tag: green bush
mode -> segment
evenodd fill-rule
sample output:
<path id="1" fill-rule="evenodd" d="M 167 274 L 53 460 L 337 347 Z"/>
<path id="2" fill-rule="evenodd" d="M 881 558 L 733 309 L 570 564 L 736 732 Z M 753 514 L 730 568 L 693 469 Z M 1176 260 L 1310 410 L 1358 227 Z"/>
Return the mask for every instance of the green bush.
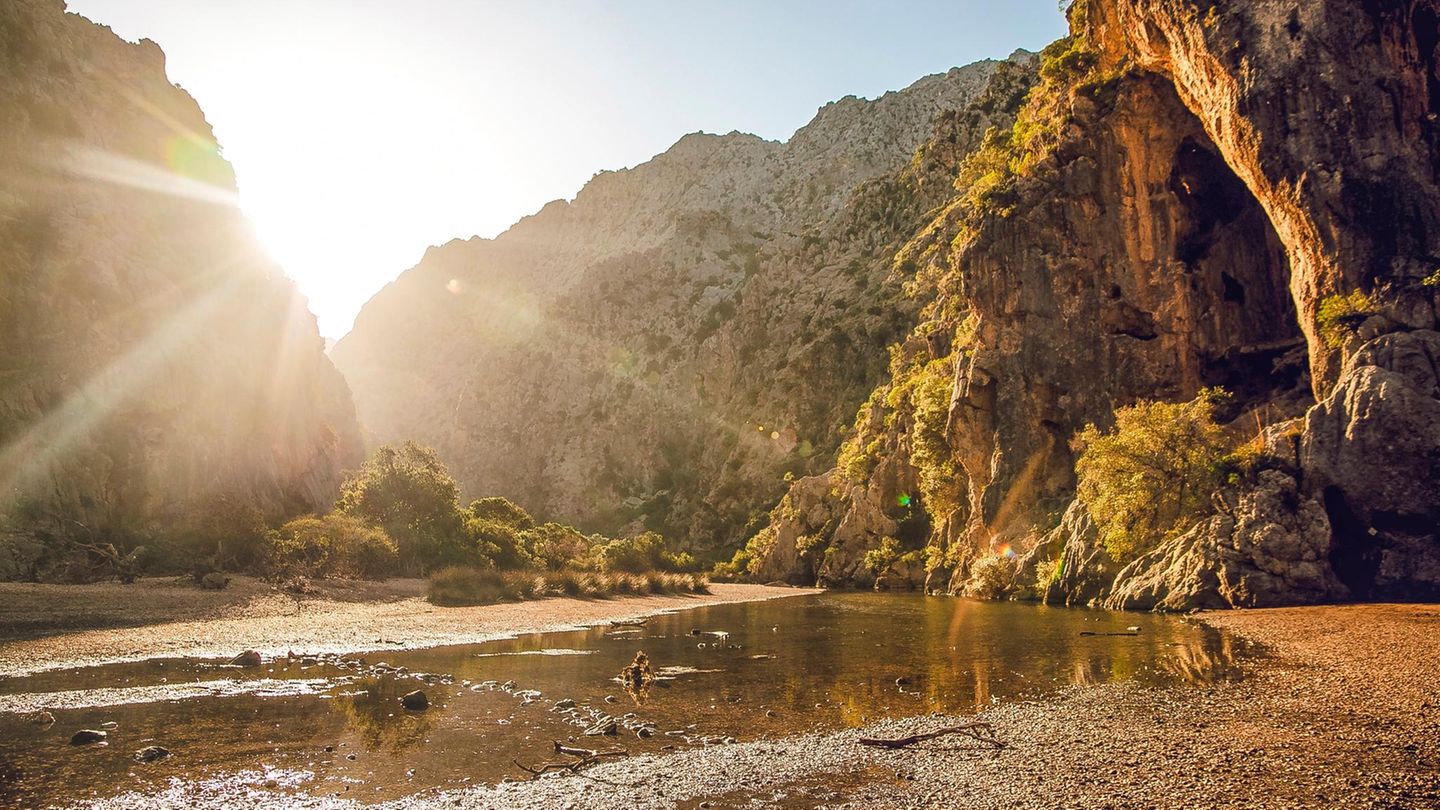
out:
<path id="1" fill-rule="evenodd" d="M 413 442 L 408 442 L 400 448 L 382 447 L 345 481 L 336 508 L 341 512 L 383 529 L 397 544 L 401 569 L 413 573 L 420 573 L 447 565 L 484 563 L 467 531 L 466 517 L 458 505 L 458 487 L 434 452 Z"/>
<path id="2" fill-rule="evenodd" d="M 556 523 L 548 522 L 521 533 L 520 540 L 528 556 L 541 566 L 553 572 L 568 567 L 582 567 L 591 552 L 591 540 L 575 529 Z"/>
<path id="3" fill-rule="evenodd" d="M 965 593 L 970 596 L 983 599 L 997 599 L 1004 595 L 1013 582 L 1014 572 L 1014 563 L 1009 557 L 1000 554 L 990 553 L 976 559 L 970 568 L 970 576 L 965 585 Z"/>
<path id="4" fill-rule="evenodd" d="M 488 561 L 497 567 L 507 569 L 528 568 L 535 563 L 523 546 L 520 532 L 509 524 L 485 518 L 470 517 L 465 522 L 465 532 L 469 552 L 479 559 Z"/>
<path id="5" fill-rule="evenodd" d="M 398 562 L 396 543 L 382 530 L 368 525 L 354 517 L 338 513 L 333 513 L 320 517 L 311 515 L 294 519 L 267 534 L 266 567 L 273 574 L 283 577 L 299 576 L 320 577 L 332 576 L 371 579 L 383 579 L 395 573 Z"/>
<path id="6" fill-rule="evenodd" d="M 504 524 L 518 531 L 528 530 L 535 526 L 535 522 L 529 513 L 504 497 L 485 497 L 471 502 L 468 511 L 472 518 Z"/>
<path id="7" fill-rule="evenodd" d="M 696 566 L 693 557 L 686 553 L 676 553 L 669 550 L 664 537 L 654 532 L 646 532 L 636 536 L 611 540 L 596 549 L 601 570 L 608 572 L 644 573 L 650 571 L 680 571 Z"/>
<path id="8" fill-rule="evenodd" d="M 868 550 L 865 554 L 863 560 L 864 567 L 873 576 L 877 576 L 889 569 L 900 558 L 902 551 L 899 541 L 893 537 L 885 537 L 879 546 Z"/>
<path id="9" fill-rule="evenodd" d="M 1356 290 L 1346 295 L 1334 295 L 1323 298 L 1320 302 L 1317 313 L 1317 326 L 1322 339 L 1329 348 L 1341 348 L 1354 325 L 1376 310 L 1376 305 L 1370 297 L 1361 291 Z"/>
<path id="10" fill-rule="evenodd" d="M 1115 412 L 1115 429 L 1105 432 L 1088 425 L 1077 437 L 1082 450 L 1076 464 L 1077 494 L 1094 520 L 1106 550 L 1118 562 L 1135 558 L 1202 515 L 1208 509 L 1211 494 L 1222 484 L 1229 447 L 1224 432 L 1214 421 L 1214 407 L 1228 395 L 1220 389 L 1205 389 L 1192 401 L 1182 403 L 1142 402 Z"/>

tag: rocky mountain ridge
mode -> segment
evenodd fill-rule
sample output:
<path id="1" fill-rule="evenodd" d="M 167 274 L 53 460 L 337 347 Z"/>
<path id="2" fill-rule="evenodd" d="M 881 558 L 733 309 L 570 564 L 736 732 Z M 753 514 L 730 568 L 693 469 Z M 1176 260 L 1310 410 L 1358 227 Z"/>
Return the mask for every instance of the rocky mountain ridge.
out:
<path id="1" fill-rule="evenodd" d="M 804 472 L 833 453 L 856 405 L 884 370 L 885 350 L 906 318 L 905 278 L 893 273 L 893 251 L 950 192 L 954 156 L 941 147 L 919 161 L 915 151 L 940 125 L 953 153 L 964 152 L 996 112 L 998 86 L 1023 85 L 1029 57 L 1020 52 L 1007 62 L 985 62 L 933 76 L 872 101 L 848 98 L 826 106 L 785 144 L 745 135 L 687 135 L 663 154 L 633 169 L 598 174 L 571 202 L 553 202 L 493 240 L 457 241 L 436 249 L 370 301 L 332 355 L 352 386 L 362 421 L 377 442 L 413 437 L 436 447 L 469 494 L 502 494 L 538 511 L 607 532 L 642 525 L 663 530 L 701 552 L 737 543 L 779 493 L 785 472 Z M 966 109 L 985 96 L 991 108 L 940 122 L 946 110 Z"/>

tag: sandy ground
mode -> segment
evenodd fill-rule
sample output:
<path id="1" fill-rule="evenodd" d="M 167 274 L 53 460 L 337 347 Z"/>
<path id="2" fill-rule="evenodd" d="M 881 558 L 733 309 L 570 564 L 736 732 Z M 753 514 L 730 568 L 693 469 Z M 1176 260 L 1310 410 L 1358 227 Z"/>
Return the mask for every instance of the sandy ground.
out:
<path id="1" fill-rule="evenodd" d="M 0 583 L 0 678 L 79 666 L 166 657 L 229 657 L 250 648 L 270 657 L 292 651 L 314 653 L 416 648 L 486 641 L 523 633 L 562 630 L 679 609 L 795 595 L 809 590 L 740 584 L 712 583 L 710 594 L 633 597 L 594 600 L 558 598 L 464 608 L 435 607 L 422 599 L 422 580 L 394 580 L 382 583 L 321 583 L 319 594 L 298 600 L 259 581 L 241 577 L 223 591 L 204 591 L 172 579 L 146 579 L 132 585 L 106 584 L 67 586 Z"/>

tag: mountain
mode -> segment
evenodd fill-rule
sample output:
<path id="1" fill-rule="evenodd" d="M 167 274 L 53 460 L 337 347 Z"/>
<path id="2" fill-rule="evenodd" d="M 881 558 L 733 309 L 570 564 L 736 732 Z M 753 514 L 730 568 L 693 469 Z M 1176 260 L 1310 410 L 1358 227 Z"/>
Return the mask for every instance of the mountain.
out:
<path id="1" fill-rule="evenodd" d="M 741 557 L 753 577 L 1026 596 L 1116 608 L 1260 606 L 1350 599 L 1440 597 L 1440 149 L 1440 4 L 1412 3 L 1217 4 L 1190 0 L 1079 0 L 1070 6 L 1071 35 L 1041 54 L 1040 81 L 1010 130 L 996 130 L 965 163 L 956 195 L 929 227 L 950 248 L 929 253 L 930 299 L 859 418 L 835 469 L 796 481 Z M 1219 418 L 1248 441 L 1240 465 L 1212 494 L 1197 519 L 1178 525 L 1132 559 L 1114 558 L 1103 548 L 1088 504 L 1076 496 L 1076 436 L 1086 426 L 1113 427 L 1118 410 L 1145 400 L 1184 401 L 1216 385 L 1233 394 Z"/>
<path id="2" fill-rule="evenodd" d="M 61 0 L 14 0 L 0 6 L 0 402 L 0 530 L 11 558 L 1 563 L 11 576 L 34 576 L 69 559 L 68 550 L 112 544 L 122 553 L 140 544 L 161 556 L 198 543 L 235 557 L 264 520 L 326 506 L 334 499 L 341 469 L 360 460 L 358 429 L 345 381 L 323 355 L 323 344 L 303 298 L 262 252 L 235 204 L 235 180 L 196 101 L 166 78 L 163 53 L 153 42 L 127 43 L 103 27 L 65 11 Z"/>
<path id="3" fill-rule="evenodd" d="M 828 105 L 784 144 L 742 134 L 690 134 L 642 166 L 597 175 L 570 202 L 554 201 L 493 240 L 471 239 L 437 247 L 368 302 L 331 356 L 350 384 L 364 428 L 380 443 L 412 438 L 435 447 L 469 495 L 504 495 L 535 511 L 597 530 L 655 528 L 703 553 L 737 546 L 784 490 L 784 477 L 823 470 L 848 430 L 856 408 L 886 370 L 886 346 L 901 336 L 915 306 L 906 295 L 914 267 L 895 265 L 894 253 L 951 193 L 956 163 L 988 128 L 1014 110 L 1033 76 L 1032 56 L 1023 53 L 934 75 L 872 101 L 849 97 Z"/>

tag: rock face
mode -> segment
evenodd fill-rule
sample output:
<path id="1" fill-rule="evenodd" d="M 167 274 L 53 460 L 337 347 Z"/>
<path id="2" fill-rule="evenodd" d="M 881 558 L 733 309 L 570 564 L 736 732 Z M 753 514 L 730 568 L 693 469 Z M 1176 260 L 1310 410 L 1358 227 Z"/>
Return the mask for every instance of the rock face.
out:
<path id="1" fill-rule="evenodd" d="M 333 499 L 341 468 L 358 460 L 358 432 L 346 385 L 324 355 L 314 321 L 291 283 L 263 255 L 234 203 L 235 181 L 195 100 L 166 79 L 163 54 L 153 42 L 126 43 L 106 29 L 65 11 L 60 0 L 15 0 L 0 12 L 0 316 L 0 513 L 18 548 L 15 576 L 37 576 L 47 549 L 64 539 L 128 547 L 182 544 L 200 522 L 224 536 L 234 515 L 273 517 L 326 505 Z"/>
<path id="2" fill-rule="evenodd" d="M 1008 62 L 984 62 L 936 75 L 870 102 L 850 97 L 826 106 L 785 144 L 741 134 L 685 136 L 668 151 L 635 168 L 598 174 L 571 202 L 553 202 L 493 240 L 474 239 L 438 247 L 369 302 L 332 355 L 352 387 L 363 425 L 381 443 L 412 437 L 436 447 L 468 495 L 500 495 L 590 529 L 656 528 L 702 552 L 742 541 L 783 491 L 782 475 L 823 472 L 864 396 L 884 374 L 886 345 L 900 336 L 915 307 L 902 293 L 912 268 L 893 267 L 894 252 L 951 194 L 954 165 L 983 131 L 999 95 L 1024 93 L 1027 56 Z M 969 106 L 991 86 L 991 107 Z"/>
<path id="3" fill-rule="evenodd" d="M 1138 608 L 1284 604 L 1361 597 L 1436 597 L 1440 566 L 1440 390 L 1436 333 L 1440 306 L 1440 3 L 1213 3 L 1185 0 L 1084 0 L 1071 6 L 1072 37 L 1046 53 L 1042 86 L 1028 101 L 994 191 L 961 193 L 952 204 L 972 213 L 931 224 L 956 240 L 930 271 L 959 298 L 948 317 L 928 314 L 914 334 L 955 344 L 953 383 L 940 455 L 949 468 L 904 442 L 904 407 L 891 407 L 891 425 L 871 434 L 858 422 L 862 444 L 918 465 L 921 485 L 938 471 L 949 477 L 956 500 L 926 496 L 931 585 L 964 591 L 975 561 L 1017 550 L 1011 592 L 1066 602 Z M 1236 395 L 1228 414 L 1264 444 L 1255 472 L 1216 496 L 1216 513 L 1122 568 L 1101 548 L 1083 504 L 1075 502 L 1073 435 L 1086 424 L 1108 427 L 1115 409 L 1142 399 L 1187 400 L 1205 386 L 1223 386 Z M 911 366 L 895 365 L 879 392 L 892 400 L 916 377 Z M 862 554 L 832 535 L 815 540 L 816 553 Z"/>

